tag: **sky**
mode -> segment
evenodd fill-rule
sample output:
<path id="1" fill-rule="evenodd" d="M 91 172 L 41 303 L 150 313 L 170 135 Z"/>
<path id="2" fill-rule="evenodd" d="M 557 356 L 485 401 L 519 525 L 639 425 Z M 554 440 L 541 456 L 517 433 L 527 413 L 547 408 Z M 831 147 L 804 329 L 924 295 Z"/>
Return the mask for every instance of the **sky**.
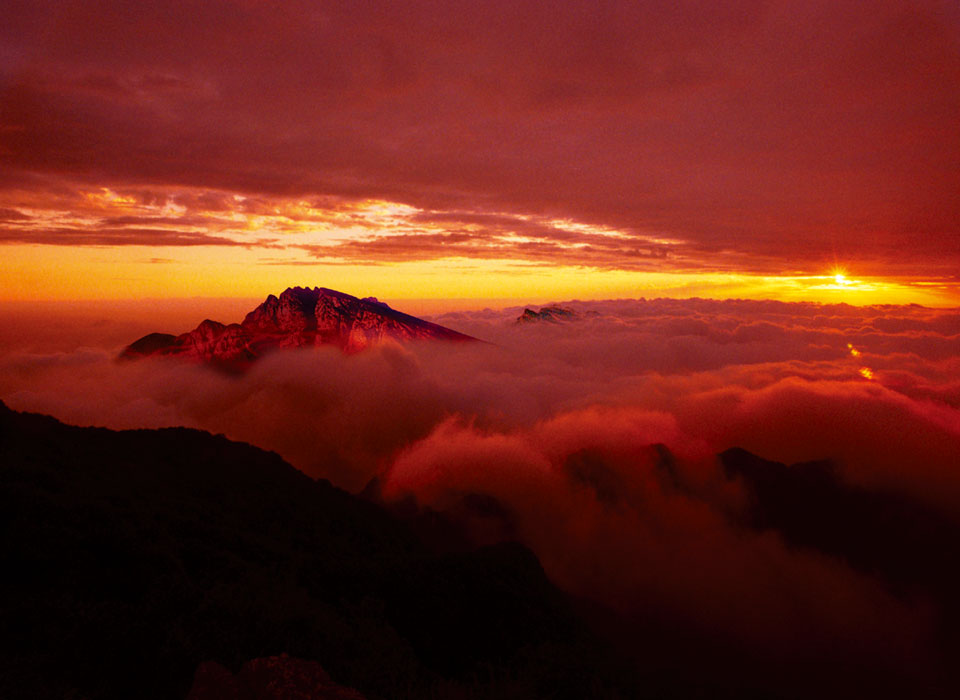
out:
<path id="1" fill-rule="evenodd" d="M 133 2 L 6 0 L 0 31 L 0 301 L 259 298 L 299 283 L 388 299 L 530 301 L 654 297 L 766 298 L 859 304 L 898 303 L 956 306 L 960 294 L 960 6 L 949 0 L 546 3 L 486 2 Z"/>

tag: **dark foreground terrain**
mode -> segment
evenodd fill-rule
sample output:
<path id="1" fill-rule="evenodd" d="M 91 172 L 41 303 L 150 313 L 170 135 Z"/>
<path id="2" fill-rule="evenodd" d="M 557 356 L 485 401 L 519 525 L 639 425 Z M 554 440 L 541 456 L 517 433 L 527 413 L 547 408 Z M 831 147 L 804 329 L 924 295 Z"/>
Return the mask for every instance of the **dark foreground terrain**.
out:
<path id="1" fill-rule="evenodd" d="M 198 431 L 179 429 L 124 431 L 70 427 L 44 416 L 16 413 L 0 404 L 0 533 L 4 564 L 1 607 L 0 698 L 181 698 L 187 696 L 196 675 L 210 697 L 246 697 L 221 693 L 234 673 L 242 680 L 261 667 L 285 663 L 281 674 L 322 674 L 372 700 L 402 698 L 620 697 L 634 695 L 627 680 L 570 611 L 567 601 L 546 579 L 536 558 L 521 545 L 505 544 L 469 551 L 435 553 L 384 510 L 325 483 L 312 481 L 272 453 Z M 269 659 L 285 654 L 297 661 Z"/>
<path id="2" fill-rule="evenodd" d="M 0 542 L 4 574 L 0 581 L 0 698 L 306 698 L 366 700 L 687 697 L 894 697 L 951 697 L 957 676 L 950 671 L 917 678 L 898 668 L 799 663 L 784 669 L 757 663 L 751 654 L 714 635 L 691 633 L 656 616 L 623 617 L 595 603 L 570 600 L 547 579 L 535 555 L 517 543 L 471 547 L 455 516 L 396 503 L 390 512 L 375 503 L 375 487 L 364 499 L 303 475 L 275 454 L 193 429 L 119 431 L 67 426 L 50 417 L 13 412 L 0 402 Z M 729 478 L 739 481 L 749 502 L 745 511 L 730 514 L 744 531 L 772 532 L 790 546 L 843 561 L 902 599 L 926 601 L 933 613 L 943 668 L 958 654 L 960 564 L 956 547 L 960 532 L 955 520 L 902 498 L 845 485 L 829 462 L 785 466 L 738 450 L 729 450 L 718 457 Z"/>

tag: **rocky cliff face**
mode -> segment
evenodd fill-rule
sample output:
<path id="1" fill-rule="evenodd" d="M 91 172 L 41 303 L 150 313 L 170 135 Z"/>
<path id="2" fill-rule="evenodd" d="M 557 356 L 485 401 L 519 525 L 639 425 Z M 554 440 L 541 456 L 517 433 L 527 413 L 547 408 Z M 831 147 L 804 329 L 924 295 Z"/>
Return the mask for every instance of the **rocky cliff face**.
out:
<path id="1" fill-rule="evenodd" d="M 544 306 L 539 311 L 529 308 L 524 309 L 524 311 L 516 320 L 517 324 L 536 322 L 544 322 L 557 323 L 574 319 L 578 317 L 577 312 L 572 309 L 554 305 L 552 306 Z"/>
<path id="2" fill-rule="evenodd" d="M 126 348 L 120 357 L 127 359 L 159 355 L 175 356 L 237 369 L 242 369 L 267 352 L 280 348 L 333 345 L 347 352 L 356 352 L 387 338 L 404 341 L 423 340 L 474 341 L 471 337 L 395 310 L 373 297 L 362 299 L 330 289 L 293 287 L 284 291 L 279 297 L 272 295 L 246 316 L 242 323 L 226 325 L 206 319 L 194 330 L 179 336 L 155 333 L 143 337 Z"/>

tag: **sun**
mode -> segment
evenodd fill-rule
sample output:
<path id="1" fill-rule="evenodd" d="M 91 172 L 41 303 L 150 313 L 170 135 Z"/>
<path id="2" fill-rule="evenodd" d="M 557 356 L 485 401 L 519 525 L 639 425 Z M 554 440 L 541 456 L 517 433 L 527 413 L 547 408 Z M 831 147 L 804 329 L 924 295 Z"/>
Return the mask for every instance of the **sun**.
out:
<path id="1" fill-rule="evenodd" d="M 854 282 L 848 279 L 844 270 L 839 268 L 835 268 L 832 272 L 832 274 L 834 281 L 837 286 L 842 287 L 850 286 Z"/>

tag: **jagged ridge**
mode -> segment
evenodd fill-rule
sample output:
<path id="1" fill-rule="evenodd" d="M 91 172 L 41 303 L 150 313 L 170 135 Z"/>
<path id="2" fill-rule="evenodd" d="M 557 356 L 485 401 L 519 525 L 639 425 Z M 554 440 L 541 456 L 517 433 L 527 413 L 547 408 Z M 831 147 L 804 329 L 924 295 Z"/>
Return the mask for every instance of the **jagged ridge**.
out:
<path id="1" fill-rule="evenodd" d="M 462 342 L 476 339 L 453 330 L 395 310 L 373 297 L 361 299 L 332 289 L 291 287 L 278 296 L 271 295 L 241 322 L 227 325 L 207 319 L 194 330 L 178 336 L 154 332 L 134 342 L 123 351 L 120 358 L 131 359 L 156 355 L 175 356 L 242 369 L 264 354 L 277 348 L 333 345 L 349 353 L 356 352 L 387 338 L 404 341 L 433 339 Z"/>
<path id="2" fill-rule="evenodd" d="M 523 313 L 516 319 L 516 323 L 525 323 L 543 321 L 554 323 L 575 318 L 577 313 L 571 309 L 553 305 L 542 307 L 539 311 L 529 308 L 525 308 Z"/>
<path id="3" fill-rule="evenodd" d="M 592 311 L 580 312 L 572 308 L 560 306 L 555 304 L 542 307 L 539 311 L 529 307 L 525 308 L 522 314 L 516 318 L 516 324 L 521 324 L 542 322 L 546 322 L 556 324 L 569 321 L 578 320 L 587 317 L 594 317 L 598 315 L 596 311 Z"/>

